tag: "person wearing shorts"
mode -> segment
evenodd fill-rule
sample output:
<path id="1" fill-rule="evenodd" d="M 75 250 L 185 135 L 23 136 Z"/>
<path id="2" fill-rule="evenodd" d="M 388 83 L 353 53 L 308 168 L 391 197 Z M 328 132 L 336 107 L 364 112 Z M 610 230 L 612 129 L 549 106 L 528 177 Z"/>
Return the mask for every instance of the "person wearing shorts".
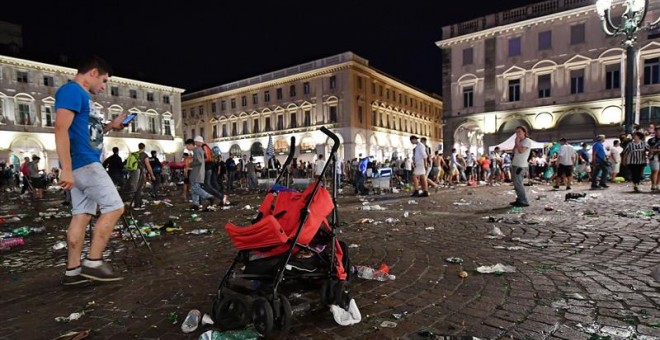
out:
<path id="1" fill-rule="evenodd" d="M 562 181 L 566 183 L 566 190 L 571 190 L 572 179 L 573 173 L 573 164 L 575 164 L 577 154 L 572 146 L 567 143 L 567 139 L 563 138 L 559 140 L 561 145 L 557 155 L 557 162 L 558 166 L 557 170 L 557 174 L 555 178 L 555 183 L 553 187 L 555 190 L 559 189 L 559 186 Z"/>
<path id="2" fill-rule="evenodd" d="M 64 278 L 62 284 L 66 286 L 85 284 L 91 280 L 100 281 L 116 281 L 124 278 L 114 273 L 111 266 L 103 261 L 103 253 L 113 229 L 124 210 L 124 205 L 109 175 L 100 162 L 103 145 L 103 137 L 106 132 L 123 129 L 122 121 L 126 118 L 125 112 L 108 124 L 103 124 L 103 115 L 95 109 L 91 96 L 103 92 L 111 72 L 110 67 L 102 58 L 90 57 L 81 63 L 74 79 L 60 87 L 55 95 L 55 106 L 57 117 L 55 124 L 55 137 L 56 147 L 62 169 L 59 185 L 65 190 L 71 190 L 72 218 L 67 231 L 68 259 Z M 81 255 L 87 227 L 92 217 L 97 214 L 100 209 L 100 215 L 96 221 L 89 251 L 81 266 Z"/>
<path id="3" fill-rule="evenodd" d="M 414 166 L 413 173 L 413 192 L 412 197 L 429 197 L 428 189 L 428 185 L 426 178 L 427 171 L 426 170 L 427 160 L 428 156 L 426 152 L 426 147 L 421 143 L 419 141 L 417 137 L 413 135 L 410 138 L 411 143 L 415 146 L 413 152 L 413 162 Z"/>

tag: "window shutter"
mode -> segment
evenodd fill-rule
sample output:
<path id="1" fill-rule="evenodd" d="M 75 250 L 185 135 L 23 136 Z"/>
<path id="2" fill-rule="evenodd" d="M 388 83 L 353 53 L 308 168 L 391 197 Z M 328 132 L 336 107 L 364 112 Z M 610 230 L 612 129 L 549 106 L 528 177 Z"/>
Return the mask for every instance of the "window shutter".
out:
<path id="1" fill-rule="evenodd" d="M 46 126 L 47 119 L 46 118 L 47 112 L 47 107 L 43 105 L 41 107 L 41 126 Z"/>

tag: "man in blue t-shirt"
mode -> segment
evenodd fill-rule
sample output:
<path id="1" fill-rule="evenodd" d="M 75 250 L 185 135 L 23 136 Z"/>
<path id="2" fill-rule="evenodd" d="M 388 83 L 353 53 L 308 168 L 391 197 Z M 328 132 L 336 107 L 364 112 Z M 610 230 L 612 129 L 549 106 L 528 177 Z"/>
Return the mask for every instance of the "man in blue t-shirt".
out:
<path id="1" fill-rule="evenodd" d="M 355 182 L 356 195 L 369 195 L 369 190 L 365 186 L 367 175 L 367 171 L 370 160 L 372 160 L 372 156 L 366 157 L 360 160 L 358 164 L 358 168 L 356 172 L 356 184 Z"/>
<path id="2" fill-rule="evenodd" d="M 88 283 L 90 280 L 103 281 L 114 281 L 124 279 L 114 274 L 111 266 L 103 261 L 103 253 L 113 228 L 124 211 L 124 205 L 110 177 L 100 162 L 104 132 L 123 129 L 122 121 L 127 117 L 124 113 L 108 124 L 103 124 L 103 116 L 94 106 L 91 96 L 103 92 L 111 72 L 109 65 L 103 60 L 97 57 L 91 57 L 81 63 L 73 80 L 60 87 L 55 95 L 56 120 L 55 125 L 55 138 L 57 151 L 62 169 L 59 185 L 64 189 L 71 191 L 72 217 L 67 233 L 68 253 L 67 267 L 62 284 L 68 286 Z M 89 251 L 81 267 L 81 256 L 86 227 L 97 212 L 99 208 L 101 213 L 96 223 Z"/>
<path id="3" fill-rule="evenodd" d="M 606 184 L 608 177 L 608 169 L 609 163 L 604 147 L 603 143 L 605 139 L 605 135 L 598 135 L 592 147 L 592 151 L 593 155 L 592 160 L 592 180 L 591 189 L 607 188 L 610 187 Z"/>

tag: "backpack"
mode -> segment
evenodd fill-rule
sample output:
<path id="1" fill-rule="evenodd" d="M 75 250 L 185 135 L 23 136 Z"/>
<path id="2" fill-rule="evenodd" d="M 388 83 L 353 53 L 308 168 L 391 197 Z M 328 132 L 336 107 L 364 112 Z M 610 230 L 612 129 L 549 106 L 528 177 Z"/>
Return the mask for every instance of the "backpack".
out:
<path id="1" fill-rule="evenodd" d="M 154 158 L 150 158 L 150 164 L 154 173 L 161 173 L 162 171 L 162 165 L 158 158 L 156 157 L 152 157 Z"/>
<path id="2" fill-rule="evenodd" d="M 202 148 L 204 152 L 204 159 L 206 164 L 213 162 L 213 156 L 211 148 L 206 143 L 202 145 Z"/>
<path id="3" fill-rule="evenodd" d="M 126 163 L 125 168 L 129 171 L 133 171 L 138 170 L 139 166 L 139 157 L 140 153 L 141 152 L 137 151 L 136 152 L 130 153 L 126 161 Z"/>
<path id="4" fill-rule="evenodd" d="M 229 158 L 226 162 L 226 164 L 227 170 L 231 171 L 235 171 L 237 167 L 236 168 L 236 164 L 233 158 Z"/>

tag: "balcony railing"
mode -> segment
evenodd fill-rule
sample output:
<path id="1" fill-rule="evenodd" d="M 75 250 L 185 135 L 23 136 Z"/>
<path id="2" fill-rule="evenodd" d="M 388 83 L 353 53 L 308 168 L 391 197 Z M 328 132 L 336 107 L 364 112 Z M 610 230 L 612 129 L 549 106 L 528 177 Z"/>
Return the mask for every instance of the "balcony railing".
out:
<path id="1" fill-rule="evenodd" d="M 593 5 L 594 0 L 549 0 L 543 2 L 496 13 L 491 14 L 465 22 L 443 27 L 443 39 L 447 39 L 472 33 L 503 25 L 509 24 L 539 17 L 581 7 Z"/>

